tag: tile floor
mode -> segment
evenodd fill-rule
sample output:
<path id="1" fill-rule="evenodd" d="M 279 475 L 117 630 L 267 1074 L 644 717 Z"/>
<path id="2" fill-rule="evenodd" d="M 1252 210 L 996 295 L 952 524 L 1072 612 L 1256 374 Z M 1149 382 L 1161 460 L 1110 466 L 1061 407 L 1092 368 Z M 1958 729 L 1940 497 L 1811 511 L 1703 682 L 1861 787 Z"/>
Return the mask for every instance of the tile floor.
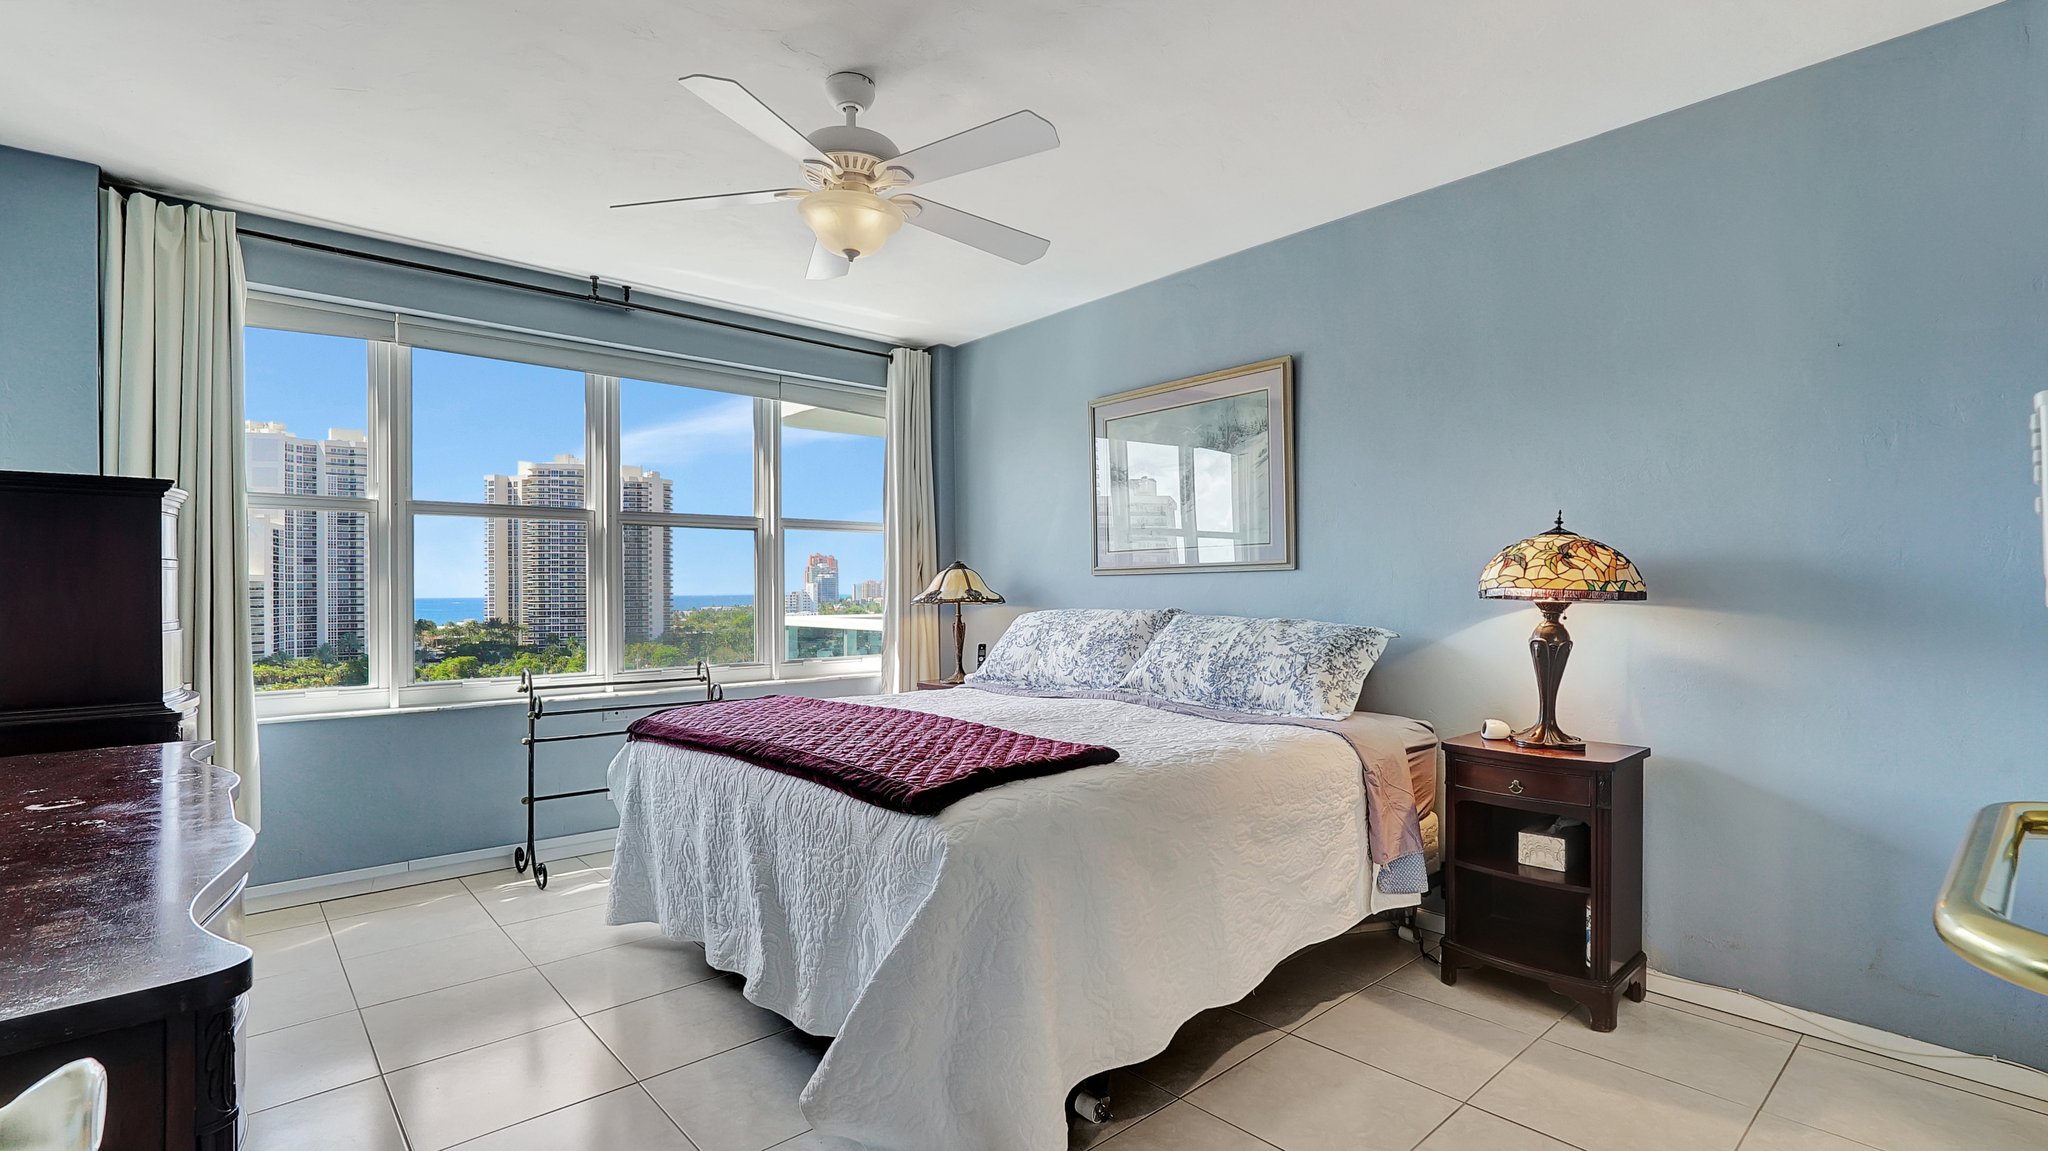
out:
<path id="1" fill-rule="evenodd" d="M 609 856 L 555 861 L 546 893 L 508 870 L 250 916 L 247 941 L 256 953 L 245 1092 L 253 1151 L 431 1151 L 458 1146 L 475 1151 L 824 1151 L 795 1104 L 825 1045 L 744 1000 L 734 980 L 705 966 L 699 947 L 665 942 L 650 926 L 608 927 L 603 921 Z M 1432 966 L 1387 932 L 1357 931 L 1291 957 L 1251 997 L 1192 1019 L 1163 1054 L 1111 1076 L 1118 1118 L 1100 1127 L 1075 1125 L 1071 1147 L 1126 1151 L 1666 1151 L 1917 1151 L 1963 1147 L 1991 1151 L 2048 1146 L 2048 1105 L 1660 997 L 1625 1006 L 1619 1031 L 1596 1035 L 1569 1003 L 1520 981 L 1468 972 L 1447 989 Z"/>

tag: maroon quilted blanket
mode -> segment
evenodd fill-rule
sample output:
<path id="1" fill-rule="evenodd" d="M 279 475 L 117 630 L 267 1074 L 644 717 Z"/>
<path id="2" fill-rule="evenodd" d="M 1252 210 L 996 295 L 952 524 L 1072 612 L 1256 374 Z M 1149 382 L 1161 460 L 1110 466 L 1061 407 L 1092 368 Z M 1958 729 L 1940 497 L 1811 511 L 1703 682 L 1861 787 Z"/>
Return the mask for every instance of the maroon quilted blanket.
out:
<path id="1" fill-rule="evenodd" d="M 1004 783 L 1115 761 L 1119 755 L 1113 748 L 1042 738 L 954 718 L 901 709 L 805 697 L 771 696 L 695 705 L 645 716 L 629 726 L 630 738 L 714 752 L 815 782 L 884 808 L 917 815 L 932 814 L 970 794 Z"/>

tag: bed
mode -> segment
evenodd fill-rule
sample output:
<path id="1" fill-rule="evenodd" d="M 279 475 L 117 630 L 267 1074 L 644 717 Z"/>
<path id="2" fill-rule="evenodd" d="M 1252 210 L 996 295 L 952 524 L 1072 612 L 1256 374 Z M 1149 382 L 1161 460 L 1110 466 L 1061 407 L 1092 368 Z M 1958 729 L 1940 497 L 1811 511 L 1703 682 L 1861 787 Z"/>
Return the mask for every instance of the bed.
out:
<path id="1" fill-rule="evenodd" d="M 1031 695 L 969 687 L 865 698 L 859 702 L 950 716 L 1023 733 L 1117 748 L 1117 762 L 992 787 L 928 816 L 904 815 L 716 753 L 636 740 L 612 762 L 609 784 L 621 813 L 609 921 L 656 923 L 670 938 L 702 942 L 711 966 L 744 976 L 746 997 L 815 1034 L 835 1037 L 800 1101 L 817 1131 L 888 1151 L 1067 1147 L 1063 1100 L 1080 1080 L 1154 1055 L 1199 1010 L 1240 1000 L 1286 956 L 1382 912 L 1416 904 L 1418 884 L 1373 861 L 1367 793 L 1379 808 L 1409 804 L 1401 820 L 1417 846 L 1430 837 L 1437 754 L 1434 732 L 1417 720 L 1357 713 L 1335 730 L 1084 693 Z"/>

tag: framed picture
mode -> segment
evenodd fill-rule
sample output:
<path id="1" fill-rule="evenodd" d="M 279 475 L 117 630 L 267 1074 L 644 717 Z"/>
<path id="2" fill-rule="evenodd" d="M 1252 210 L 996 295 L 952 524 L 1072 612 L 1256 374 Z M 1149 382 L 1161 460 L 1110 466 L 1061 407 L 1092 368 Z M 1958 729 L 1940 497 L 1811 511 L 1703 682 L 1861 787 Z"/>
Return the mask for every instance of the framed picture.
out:
<path id="1" fill-rule="evenodd" d="M 1101 398 L 1091 403 L 1095 510 L 1094 573 L 1103 575 L 1183 571 L 1291 569 L 1295 567 L 1291 357 L 1282 357 Z"/>

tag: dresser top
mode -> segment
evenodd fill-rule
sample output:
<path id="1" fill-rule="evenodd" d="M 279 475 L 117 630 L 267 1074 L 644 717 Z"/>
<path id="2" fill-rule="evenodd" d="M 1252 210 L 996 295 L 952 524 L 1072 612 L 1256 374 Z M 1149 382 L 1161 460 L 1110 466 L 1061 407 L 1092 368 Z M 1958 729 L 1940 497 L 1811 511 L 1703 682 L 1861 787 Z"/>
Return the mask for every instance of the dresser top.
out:
<path id="1" fill-rule="evenodd" d="M 1532 759 L 1554 761 L 1558 767 L 1576 766 L 1602 770 L 1633 759 L 1647 756 L 1651 749 L 1647 747 L 1587 741 L 1583 752 L 1544 748 L 1526 748 L 1516 745 L 1511 739 L 1487 740 L 1475 732 L 1442 740 L 1445 748 L 1527 762 Z"/>
<path id="2" fill-rule="evenodd" d="M 0 758 L 0 1054 L 47 1038 L 53 1012 L 67 1012 L 63 1027 L 77 1029 L 80 1007 L 140 1017 L 156 1006 L 158 1015 L 228 998 L 249 986 L 251 951 L 201 929 L 196 918 L 211 914 L 246 874 L 255 833 L 233 817 L 233 774 L 198 758 L 211 744 L 182 742 Z"/>

